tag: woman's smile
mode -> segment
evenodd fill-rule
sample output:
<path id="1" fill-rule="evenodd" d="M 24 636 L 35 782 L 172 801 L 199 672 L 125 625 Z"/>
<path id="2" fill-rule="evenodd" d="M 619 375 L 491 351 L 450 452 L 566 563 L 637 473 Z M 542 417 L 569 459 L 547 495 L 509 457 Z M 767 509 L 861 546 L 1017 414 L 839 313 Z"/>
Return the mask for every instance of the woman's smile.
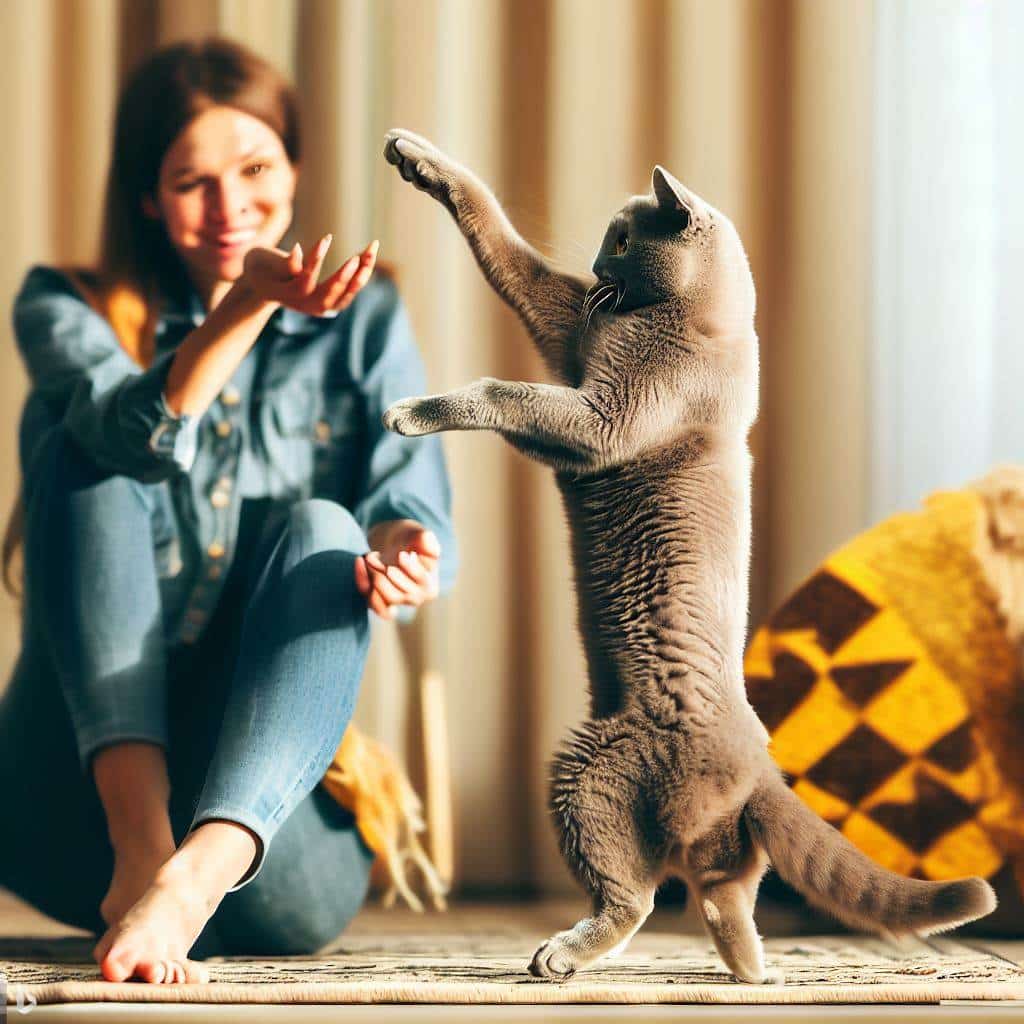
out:
<path id="1" fill-rule="evenodd" d="M 258 233 L 256 227 L 224 232 L 207 232 L 200 236 L 205 244 L 219 253 L 225 255 L 234 255 L 247 249 L 257 237 Z"/>

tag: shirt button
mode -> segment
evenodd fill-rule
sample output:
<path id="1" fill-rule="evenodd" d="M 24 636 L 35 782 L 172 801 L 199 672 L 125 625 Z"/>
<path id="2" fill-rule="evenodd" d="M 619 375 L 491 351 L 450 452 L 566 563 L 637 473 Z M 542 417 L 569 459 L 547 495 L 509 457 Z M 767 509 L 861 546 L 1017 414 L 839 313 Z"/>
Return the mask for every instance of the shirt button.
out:
<path id="1" fill-rule="evenodd" d="M 217 489 L 225 491 L 230 491 L 233 483 L 232 478 L 228 476 L 221 476 L 217 482 Z"/>
<path id="2" fill-rule="evenodd" d="M 225 553 L 225 548 L 223 544 L 218 541 L 214 541 L 207 547 L 207 553 L 210 558 L 217 559 L 222 558 Z"/>
<path id="3" fill-rule="evenodd" d="M 205 621 L 206 615 L 201 609 L 188 609 L 186 615 L 189 621 L 197 625 L 201 624 Z"/>
<path id="4" fill-rule="evenodd" d="M 221 576 L 222 570 L 221 566 L 218 564 L 212 564 L 209 568 L 207 573 L 208 579 L 215 580 Z"/>
<path id="5" fill-rule="evenodd" d="M 241 396 L 239 390 L 232 385 L 227 385 L 223 390 L 220 397 L 223 404 L 227 406 L 234 406 L 239 404 Z"/>
<path id="6" fill-rule="evenodd" d="M 230 501 L 229 496 L 222 491 L 217 490 L 212 494 L 210 500 L 213 507 L 220 509 L 227 507 Z"/>
<path id="7" fill-rule="evenodd" d="M 217 423 L 215 429 L 218 436 L 224 438 L 228 437 L 232 431 L 232 424 L 228 421 L 224 420 Z"/>
<path id="8" fill-rule="evenodd" d="M 316 438 L 321 442 L 325 443 L 330 440 L 331 434 L 330 424 L 327 421 L 321 420 L 316 423 L 315 430 Z"/>

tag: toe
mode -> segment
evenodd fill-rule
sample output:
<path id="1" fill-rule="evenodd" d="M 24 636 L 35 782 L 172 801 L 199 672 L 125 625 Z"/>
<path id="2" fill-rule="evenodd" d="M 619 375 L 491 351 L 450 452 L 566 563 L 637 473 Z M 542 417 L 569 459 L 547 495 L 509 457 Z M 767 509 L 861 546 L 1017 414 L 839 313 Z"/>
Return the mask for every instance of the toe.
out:
<path id="1" fill-rule="evenodd" d="M 100 964 L 102 974 L 105 980 L 113 982 L 122 982 L 128 979 L 133 974 L 133 966 L 128 959 L 108 955 Z"/>
<path id="2" fill-rule="evenodd" d="M 167 980 L 169 969 L 168 964 L 162 960 L 153 960 L 151 961 L 140 961 L 136 967 L 135 973 L 142 981 L 153 984 L 162 984 Z"/>
<path id="3" fill-rule="evenodd" d="M 210 974 L 209 969 L 202 964 L 192 960 L 185 960 L 183 964 L 185 972 L 185 979 L 187 983 L 206 984 L 210 982 Z"/>
<path id="4" fill-rule="evenodd" d="M 106 980 L 113 982 L 122 982 L 131 977 L 136 968 L 137 958 L 130 949 L 108 942 L 106 950 L 96 957 L 101 969 L 101 973 Z"/>

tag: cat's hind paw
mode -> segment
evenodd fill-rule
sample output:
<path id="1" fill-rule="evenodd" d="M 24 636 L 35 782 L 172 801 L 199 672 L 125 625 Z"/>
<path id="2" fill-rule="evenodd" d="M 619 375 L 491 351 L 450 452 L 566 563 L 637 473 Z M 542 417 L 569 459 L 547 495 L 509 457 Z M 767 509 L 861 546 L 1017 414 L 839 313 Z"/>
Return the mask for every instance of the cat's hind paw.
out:
<path id="1" fill-rule="evenodd" d="M 548 940 L 538 948 L 528 968 L 529 973 L 535 977 L 555 981 L 567 981 L 576 973 L 577 965 L 572 955 L 566 948 L 560 939 L 556 936 Z"/>

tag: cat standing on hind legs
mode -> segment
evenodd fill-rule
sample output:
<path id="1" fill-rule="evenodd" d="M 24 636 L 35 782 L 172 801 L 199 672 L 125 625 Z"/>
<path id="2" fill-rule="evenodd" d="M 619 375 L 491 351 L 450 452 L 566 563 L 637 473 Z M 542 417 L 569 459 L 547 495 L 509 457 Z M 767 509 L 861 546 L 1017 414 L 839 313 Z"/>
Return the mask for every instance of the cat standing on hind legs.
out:
<path id="1" fill-rule="evenodd" d="M 660 167 L 653 171 L 651 193 L 632 198 L 611 220 L 589 278 L 558 272 L 515 231 L 492 194 L 475 175 L 411 132 L 391 131 L 384 154 L 406 180 L 443 203 L 458 224 L 489 283 L 522 319 L 556 384 L 482 380 L 444 394 L 404 399 L 385 411 L 385 426 L 408 436 L 444 430 L 490 429 L 554 471 L 570 527 L 580 629 L 588 666 L 590 715 L 553 761 L 551 803 L 563 855 L 592 898 L 593 914 L 541 945 L 529 967 L 534 975 L 562 980 L 627 943 L 652 910 L 656 887 L 669 875 L 684 879 L 721 958 L 740 981 L 765 981 L 763 947 L 752 917 L 757 888 L 768 863 L 804 895 L 848 924 L 888 934 L 948 929 L 992 911 L 995 895 L 981 878 L 944 883 L 906 879 L 878 867 L 792 795 L 768 754 L 768 734 L 746 700 L 742 662 L 747 613 L 751 506 L 751 460 L 746 438 L 757 413 L 758 357 L 752 278 L 740 239 L 731 222 Z"/>

